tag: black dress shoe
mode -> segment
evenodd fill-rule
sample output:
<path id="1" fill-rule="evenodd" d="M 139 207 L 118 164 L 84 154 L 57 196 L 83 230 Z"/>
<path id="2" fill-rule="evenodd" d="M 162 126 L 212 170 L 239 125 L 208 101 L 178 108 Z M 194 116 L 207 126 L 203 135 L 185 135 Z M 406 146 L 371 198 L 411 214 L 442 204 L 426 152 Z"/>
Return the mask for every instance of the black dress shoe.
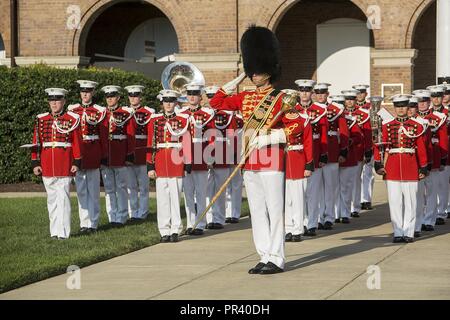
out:
<path id="1" fill-rule="evenodd" d="M 177 233 L 173 233 L 170 237 L 170 242 L 178 242 L 179 238 L 178 239 L 178 235 Z"/>
<path id="2" fill-rule="evenodd" d="M 414 238 L 405 236 L 404 238 L 404 242 L 409 243 L 410 243 L 414 242 Z"/>
<path id="3" fill-rule="evenodd" d="M 323 230 L 324 228 L 323 224 L 322 223 L 318 223 L 318 230 Z"/>
<path id="4" fill-rule="evenodd" d="M 431 225 L 426 225 L 425 227 L 425 231 L 432 232 L 430 231 L 434 231 L 434 227 Z"/>
<path id="5" fill-rule="evenodd" d="M 361 202 L 363 203 L 360 203 L 361 210 L 366 210 L 366 202 Z"/>
<path id="6" fill-rule="evenodd" d="M 166 236 L 161 237 L 160 242 L 162 243 L 166 243 L 171 241 L 169 240 L 171 240 L 169 235 L 164 235 Z"/>
<path id="7" fill-rule="evenodd" d="M 371 202 L 366 202 L 366 210 L 372 210 L 373 208 Z"/>
<path id="8" fill-rule="evenodd" d="M 329 221 L 325 222 L 325 223 L 323 227 L 324 230 L 332 230 L 333 228 L 333 224 Z"/>
<path id="9" fill-rule="evenodd" d="M 311 228 L 307 230 L 304 234 L 306 236 L 316 236 L 316 228 Z"/>
<path id="10" fill-rule="evenodd" d="M 414 233 L 414 238 L 418 238 L 421 237 L 421 232 L 417 231 L 415 232 Z"/>
<path id="11" fill-rule="evenodd" d="M 61 240 L 67 240 L 67 238 L 63 237 L 59 237 L 56 239 Z"/>
<path id="12" fill-rule="evenodd" d="M 201 229 L 195 229 L 189 234 L 194 235 L 203 235 L 204 233 L 205 232 Z"/>
<path id="13" fill-rule="evenodd" d="M 425 224 L 422 224 L 421 227 L 421 231 L 426 231 L 426 228 Z"/>
<path id="14" fill-rule="evenodd" d="M 447 219 L 450 219 L 450 212 L 447 212 Z"/>
<path id="15" fill-rule="evenodd" d="M 88 228 L 87 233 L 90 234 L 98 232 L 97 231 L 97 229 L 93 228 Z"/>
<path id="16" fill-rule="evenodd" d="M 205 227 L 205 229 L 214 229 L 214 223 L 208 223 Z"/>
<path id="17" fill-rule="evenodd" d="M 292 233 L 287 233 L 285 236 L 285 241 L 288 242 L 292 241 Z"/>
<path id="18" fill-rule="evenodd" d="M 351 217 L 357 218 L 360 217 L 358 212 L 354 211 L 356 212 L 352 212 L 351 215 Z"/>
<path id="19" fill-rule="evenodd" d="M 51 236 L 52 239 L 58 239 L 58 237 L 56 236 Z"/>
<path id="20" fill-rule="evenodd" d="M 445 224 L 445 220 L 442 218 L 437 218 L 436 221 L 436 223 L 434 224 L 439 225 L 443 225 Z"/>
<path id="21" fill-rule="evenodd" d="M 191 228 L 187 228 L 186 233 L 188 235 L 190 235 L 191 234 L 193 229 Z"/>
<path id="22" fill-rule="evenodd" d="M 292 242 L 301 242 L 302 240 L 302 238 L 300 234 L 296 235 L 292 235 Z"/>
<path id="23" fill-rule="evenodd" d="M 233 218 L 226 218 L 225 221 L 225 223 L 231 223 L 231 219 Z"/>
<path id="24" fill-rule="evenodd" d="M 88 228 L 84 227 L 82 227 L 81 229 L 80 227 L 79 233 L 82 234 L 86 234 L 88 232 Z"/>
<path id="25" fill-rule="evenodd" d="M 393 239 L 393 243 L 400 243 L 405 242 L 404 239 L 404 237 L 394 237 Z"/>
<path id="26" fill-rule="evenodd" d="M 266 264 L 265 264 L 261 262 L 259 262 L 255 267 L 251 268 L 248 272 L 250 274 L 259 274 L 259 273 L 263 267 L 265 267 Z"/>
<path id="27" fill-rule="evenodd" d="M 214 229 L 220 230 L 218 229 L 223 229 L 224 227 L 222 224 L 218 223 L 213 223 L 214 227 Z"/>
<path id="28" fill-rule="evenodd" d="M 232 224 L 239 223 L 239 218 L 233 218 L 235 217 L 231 218 L 231 222 Z"/>
<path id="29" fill-rule="evenodd" d="M 340 218 L 336 219 L 335 218 L 335 223 L 341 223 L 341 222 Z"/>
<path id="30" fill-rule="evenodd" d="M 350 219 L 347 217 L 343 217 L 341 220 L 342 223 L 345 224 L 349 224 L 350 223 Z"/>
<path id="31" fill-rule="evenodd" d="M 269 262 L 260 270 L 259 274 L 274 274 L 283 272 L 284 270 L 280 268 L 271 262 Z"/>

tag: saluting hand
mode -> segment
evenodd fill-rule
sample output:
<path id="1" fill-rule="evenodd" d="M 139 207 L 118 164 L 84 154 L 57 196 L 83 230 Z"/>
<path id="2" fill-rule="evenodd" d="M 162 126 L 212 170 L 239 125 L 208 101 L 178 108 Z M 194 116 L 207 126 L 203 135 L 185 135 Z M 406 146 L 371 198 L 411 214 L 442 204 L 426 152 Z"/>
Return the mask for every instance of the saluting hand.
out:
<path id="1" fill-rule="evenodd" d="M 70 173 L 75 173 L 80 169 L 76 166 L 74 165 L 72 166 L 70 171 L 72 172 Z"/>
<path id="2" fill-rule="evenodd" d="M 33 173 L 37 176 L 41 175 L 42 171 L 42 170 L 41 166 L 38 166 L 33 169 Z"/>
<path id="3" fill-rule="evenodd" d="M 156 171 L 154 170 L 150 170 L 152 171 L 148 171 L 148 177 L 152 179 L 156 179 L 157 178 Z"/>

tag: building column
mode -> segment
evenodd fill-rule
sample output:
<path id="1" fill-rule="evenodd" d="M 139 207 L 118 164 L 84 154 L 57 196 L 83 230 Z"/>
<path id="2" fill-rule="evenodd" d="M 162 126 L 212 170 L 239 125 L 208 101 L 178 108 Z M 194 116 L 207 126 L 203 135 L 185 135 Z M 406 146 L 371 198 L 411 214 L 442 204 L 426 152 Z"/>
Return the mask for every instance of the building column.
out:
<path id="1" fill-rule="evenodd" d="M 436 71 L 437 75 L 438 83 L 442 83 L 444 77 L 450 77 L 450 19 L 449 15 L 450 11 L 450 0 L 437 0 L 437 13 L 436 44 Z"/>

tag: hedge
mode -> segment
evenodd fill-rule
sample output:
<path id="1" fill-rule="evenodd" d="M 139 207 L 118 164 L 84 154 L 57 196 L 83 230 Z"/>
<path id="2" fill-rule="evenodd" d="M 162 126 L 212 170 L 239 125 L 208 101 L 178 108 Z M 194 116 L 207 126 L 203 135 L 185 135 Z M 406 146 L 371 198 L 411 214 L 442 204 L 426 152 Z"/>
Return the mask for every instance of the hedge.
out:
<path id="1" fill-rule="evenodd" d="M 12 68 L 0 67 L 0 184 L 25 182 L 30 181 L 39 181 L 32 174 L 29 150 L 18 148 L 23 144 L 31 143 L 34 123 L 36 115 L 44 112 L 48 112 L 49 108 L 46 99 L 45 89 L 49 87 L 60 87 L 68 90 L 67 104 L 80 103 L 79 87 L 75 80 L 81 79 L 99 82 L 99 88 L 106 85 L 118 85 L 122 87 L 135 84 L 139 84 L 145 86 L 143 97 L 143 104 L 157 108 L 156 96 L 161 88 L 159 82 L 145 77 L 143 74 L 113 69 L 60 69 L 42 65 L 36 65 L 28 67 Z M 101 91 L 97 90 L 93 100 L 100 105 L 105 105 L 105 98 Z M 128 104 L 128 98 L 123 95 L 120 103 L 124 105 Z"/>

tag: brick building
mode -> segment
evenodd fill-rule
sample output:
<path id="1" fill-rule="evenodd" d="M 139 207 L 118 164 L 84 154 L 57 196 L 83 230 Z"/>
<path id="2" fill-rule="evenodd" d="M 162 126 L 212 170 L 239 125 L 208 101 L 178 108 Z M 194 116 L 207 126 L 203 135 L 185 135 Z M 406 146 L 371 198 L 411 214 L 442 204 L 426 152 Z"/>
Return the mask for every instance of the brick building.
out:
<path id="1" fill-rule="evenodd" d="M 268 27 L 276 32 L 281 44 L 283 74 L 278 86 L 283 88 L 294 87 L 294 80 L 300 78 L 313 78 L 320 81 L 332 82 L 334 92 L 355 83 L 368 82 L 371 86 L 371 95 L 383 94 L 387 96 L 400 90 L 406 93 L 435 83 L 437 74 L 449 77 L 450 59 L 449 44 L 450 40 L 449 15 L 450 0 L 407 0 L 403 1 L 381 0 L 186 0 L 143 0 L 139 1 L 125 0 L 17 0 L 17 46 L 14 59 L 18 66 L 42 62 L 63 67 L 80 67 L 111 59 L 138 60 L 141 64 L 169 60 L 189 61 L 197 65 L 204 74 L 208 84 L 221 84 L 235 77 L 240 71 L 239 39 L 250 23 Z M 0 0 L 0 64 L 11 64 L 11 5 L 9 0 Z M 437 64 L 436 43 L 443 58 Z"/>

